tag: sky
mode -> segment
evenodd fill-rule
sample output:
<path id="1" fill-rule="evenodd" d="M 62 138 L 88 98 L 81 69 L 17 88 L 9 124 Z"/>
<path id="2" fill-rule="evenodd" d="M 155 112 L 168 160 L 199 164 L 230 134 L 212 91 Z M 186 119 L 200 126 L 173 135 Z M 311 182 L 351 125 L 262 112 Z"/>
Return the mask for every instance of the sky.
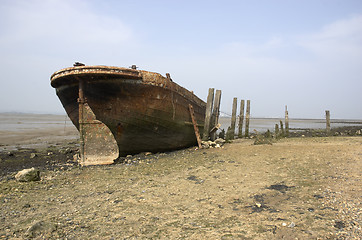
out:
<path id="1" fill-rule="evenodd" d="M 165 74 L 170 73 L 173 80 L 206 101 L 208 88 L 222 89 L 221 111 L 230 114 L 234 97 L 251 101 L 251 117 L 283 117 L 286 104 L 291 118 L 325 118 L 325 110 L 330 110 L 331 118 L 362 119 L 362 0 L 226 0 L 220 1 L 206 0 L 71 0 L 0 0 L 0 112 L 21 112 L 66 114 L 50 83 L 51 74 L 78 61 L 90 65 L 105 65 L 127 67 L 135 64 L 141 69 Z"/>

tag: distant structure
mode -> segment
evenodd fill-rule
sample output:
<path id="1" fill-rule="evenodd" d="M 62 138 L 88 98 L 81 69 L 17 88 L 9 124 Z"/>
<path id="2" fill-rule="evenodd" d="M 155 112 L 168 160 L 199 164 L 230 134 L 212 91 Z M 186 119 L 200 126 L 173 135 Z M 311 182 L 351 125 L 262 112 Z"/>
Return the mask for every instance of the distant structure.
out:
<path id="1" fill-rule="evenodd" d="M 75 62 L 73 65 L 74 67 L 79 66 L 85 66 L 85 64 L 79 62 Z"/>

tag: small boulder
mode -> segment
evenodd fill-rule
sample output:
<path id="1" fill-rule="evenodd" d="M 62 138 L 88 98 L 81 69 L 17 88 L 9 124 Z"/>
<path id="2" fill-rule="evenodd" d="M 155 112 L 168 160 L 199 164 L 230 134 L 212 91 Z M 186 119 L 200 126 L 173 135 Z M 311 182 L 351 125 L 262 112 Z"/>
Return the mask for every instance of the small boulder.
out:
<path id="1" fill-rule="evenodd" d="M 225 144 L 223 143 L 227 142 L 223 139 L 219 138 L 214 141 L 202 141 L 202 143 L 201 144 L 203 149 L 214 148 L 219 148 Z"/>
<path id="2" fill-rule="evenodd" d="M 203 141 L 201 142 L 202 148 L 207 149 L 210 147 L 210 146 L 207 141 Z"/>
<path id="3" fill-rule="evenodd" d="M 53 223 L 49 222 L 41 221 L 37 221 L 39 222 L 34 222 L 27 230 L 25 233 L 25 237 L 28 238 L 34 238 L 38 237 L 40 239 L 46 239 L 50 238 L 53 232 L 57 230 L 57 225 Z"/>
<path id="4" fill-rule="evenodd" d="M 30 159 L 32 159 L 36 157 L 37 155 L 35 153 L 31 153 L 30 155 Z"/>
<path id="5" fill-rule="evenodd" d="M 23 182 L 38 181 L 40 180 L 40 171 L 34 168 L 29 168 L 31 169 L 25 169 L 21 171 L 20 171 L 15 175 L 15 179 L 19 181 L 19 182 Z"/>
<path id="6" fill-rule="evenodd" d="M 59 150 L 59 153 L 62 154 L 69 154 L 73 153 L 73 150 L 70 148 L 63 148 Z"/>
<path id="7" fill-rule="evenodd" d="M 66 154 L 74 153 L 72 152 L 74 151 L 70 148 L 66 148 L 65 153 Z"/>
<path id="8" fill-rule="evenodd" d="M 80 159 L 78 154 L 74 154 L 73 156 L 73 160 L 76 161 L 78 161 Z"/>
<path id="9" fill-rule="evenodd" d="M 215 143 L 220 145 L 221 146 L 225 144 L 226 140 L 222 139 L 223 138 L 219 138 L 215 140 Z"/>
<path id="10" fill-rule="evenodd" d="M 208 141 L 208 143 L 210 147 L 210 148 L 214 148 L 216 145 L 216 143 L 212 141 Z"/>
<path id="11" fill-rule="evenodd" d="M 225 140 L 221 138 L 217 138 L 216 140 L 215 138 L 215 143 L 218 144 L 224 144 L 226 141 Z"/>

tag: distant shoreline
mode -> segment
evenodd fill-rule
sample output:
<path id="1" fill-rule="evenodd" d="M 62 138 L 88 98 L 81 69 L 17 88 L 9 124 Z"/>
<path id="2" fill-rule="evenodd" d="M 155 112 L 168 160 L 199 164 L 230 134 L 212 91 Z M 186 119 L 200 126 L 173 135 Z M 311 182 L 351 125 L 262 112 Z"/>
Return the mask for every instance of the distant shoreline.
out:
<path id="1" fill-rule="evenodd" d="M 21 148 L 45 148 L 55 144 L 71 141 L 77 141 L 79 134 L 76 128 L 66 115 L 15 113 L 0 113 L 0 151 L 9 151 Z M 315 134 L 311 130 L 323 131 L 325 128 L 325 120 L 321 119 L 299 119 L 289 118 L 289 127 L 291 134 L 298 135 L 302 134 L 306 136 Z M 251 134 L 258 133 L 263 133 L 269 130 L 273 132 L 276 124 L 280 125 L 280 121 L 284 122 L 284 118 L 251 118 L 250 123 L 249 130 Z M 346 128 L 353 127 L 354 131 L 362 130 L 362 120 L 338 119 L 331 119 L 331 128 Z M 231 122 L 231 117 L 220 117 L 219 121 L 221 125 L 221 129 L 227 130 Z M 237 124 L 235 131 L 238 132 L 238 119 Z M 245 123 L 243 126 L 243 132 L 245 132 Z M 343 129 L 342 134 L 347 135 Z M 303 131 L 308 131 L 305 133 L 300 133 Z"/>
<path id="2" fill-rule="evenodd" d="M 63 117 L 67 116 L 67 114 L 55 113 L 34 113 L 28 112 L 30 113 L 24 112 L 9 112 L 5 111 L 7 112 L 0 112 L 0 116 L 3 115 L 26 115 L 45 116 L 63 116 Z M 353 123 L 357 122 L 358 124 L 362 124 L 362 117 L 361 119 L 353 118 L 331 118 L 331 121 L 339 121 L 345 123 L 349 121 Z M 284 120 L 284 117 L 250 117 L 250 119 L 259 120 Z M 289 117 L 289 120 L 310 120 L 321 121 L 325 121 L 325 119 L 323 118 L 297 118 Z M 218 118 L 231 119 L 231 116 L 221 116 Z"/>
<path id="3" fill-rule="evenodd" d="M 362 124 L 362 119 L 347 119 L 335 118 L 331 118 L 331 122 L 334 121 L 336 122 L 339 121 L 343 123 L 349 122 L 354 123 Z M 250 119 L 259 120 L 283 120 L 283 122 L 285 118 L 283 117 L 278 118 L 276 117 L 250 117 Z M 289 116 L 289 120 L 304 120 L 309 121 L 307 120 L 316 121 L 320 121 L 325 122 L 325 119 L 321 118 L 290 118 Z M 231 119 L 231 117 L 223 117 L 225 116 L 219 118 L 219 119 L 223 118 L 226 119 Z M 238 116 L 237 117 L 238 119 Z"/>

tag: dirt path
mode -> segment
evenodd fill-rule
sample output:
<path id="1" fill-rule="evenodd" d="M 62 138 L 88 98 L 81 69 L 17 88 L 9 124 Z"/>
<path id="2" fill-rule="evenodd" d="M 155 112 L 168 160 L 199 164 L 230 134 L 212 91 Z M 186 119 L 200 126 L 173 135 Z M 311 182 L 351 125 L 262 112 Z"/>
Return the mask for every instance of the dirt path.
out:
<path id="1" fill-rule="evenodd" d="M 128 159 L 131 164 L 118 164 L 105 166 L 56 168 L 42 172 L 41 182 L 19 183 L 12 179 L 4 178 L 0 183 L 0 239 L 28 238 L 97 239 L 318 239 L 361 239 L 361 201 L 362 137 L 331 137 L 329 138 L 299 138 L 283 139 L 272 145 L 253 145 L 253 140 L 237 140 L 221 149 L 194 150 L 190 149 L 165 154 L 156 154 L 148 156 L 139 155 Z"/>

